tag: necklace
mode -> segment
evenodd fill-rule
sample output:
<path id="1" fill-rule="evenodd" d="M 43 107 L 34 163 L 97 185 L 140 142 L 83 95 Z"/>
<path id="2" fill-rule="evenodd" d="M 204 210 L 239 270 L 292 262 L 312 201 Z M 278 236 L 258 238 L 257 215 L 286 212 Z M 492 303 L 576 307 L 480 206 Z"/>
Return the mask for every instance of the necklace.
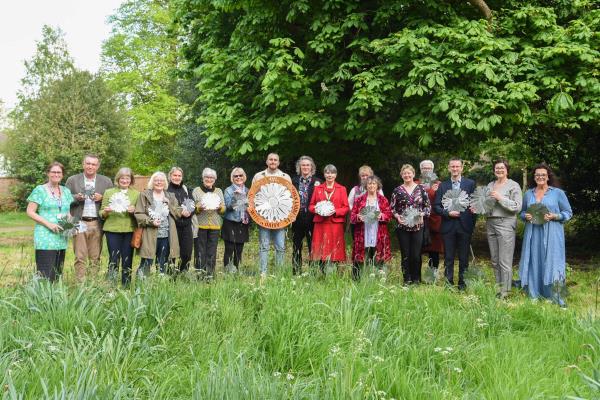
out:
<path id="1" fill-rule="evenodd" d="M 58 188 L 58 194 L 59 195 L 55 194 L 54 190 L 50 184 L 48 183 L 47 187 L 50 192 L 51 196 L 54 199 L 57 204 L 59 212 L 61 211 L 62 207 L 62 194 L 60 189 L 60 185 Z"/>
<path id="2" fill-rule="evenodd" d="M 328 193 L 327 190 L 324 191 L 325 195 L 327 201 L 331 201 L 331 199 L 333 195 L 335 192 L 335 186 L 334 186 L 332 191 L 330 192 L 332 193 Z M 326 189 L 331 189 L 327 187 Z"/>

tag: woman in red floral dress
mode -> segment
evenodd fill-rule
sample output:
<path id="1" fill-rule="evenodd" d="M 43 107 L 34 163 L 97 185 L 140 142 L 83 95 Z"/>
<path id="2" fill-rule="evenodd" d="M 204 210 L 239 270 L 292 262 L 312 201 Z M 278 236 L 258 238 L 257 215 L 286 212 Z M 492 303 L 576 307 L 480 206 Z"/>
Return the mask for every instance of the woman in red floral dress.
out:
<path id="1" fill-rule="evenodd" d="M 385 197 L 379 193 L 382 187 L 380 179 L 375 176 L 369 176 L 366 181 L 366 193 L 356 198 L 351 213 L 351 222 L 355 224 L 354 239 L 352 254 L 353 265 L 352 274 L 354 279 L 359 279 L 361 266 L 366 262 L 376 265 L 381 268 L 383 264 L 391 259 L 391 255 L 390 236 L 387 227 L 387 222 L 391 220 L 392 214 L 389 203 Z M 374 222 L 365 222 L 361 211 L 367 206 L 371 206 L 376 208 L 379 212 L 379 220 Z"/>
<path id="2" fill-rule="evenodd" d="M 347 192 L 345 187 L 335 182 L 337 175 L 337 169 L 331 164 L 324 168 L 325 183 L 315 187 L 309 206 L 309 211 L 315 214 L 313 221 L 314 225 L 311 258 L 314 261 L 319 261 L 323 272 L 325 262 L 336 262 L 345 261 L 346 257 L 345 250 L 344 227 L 345 217 L 349 210 Z"/>

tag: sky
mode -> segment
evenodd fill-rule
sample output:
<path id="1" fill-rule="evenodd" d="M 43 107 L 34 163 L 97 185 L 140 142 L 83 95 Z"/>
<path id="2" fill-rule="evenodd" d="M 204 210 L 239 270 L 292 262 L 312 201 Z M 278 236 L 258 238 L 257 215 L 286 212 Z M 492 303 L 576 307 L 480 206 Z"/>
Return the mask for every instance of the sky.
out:
<path id="1" fill-rule="evenodd" d="M 36 44 L 42 38 L 42 26 L 46 24 L 55 27 L 59 27 L 63 30 L 70 54 L 74 58 L 76 66 L 80 69 L 96 72 L 100 65 L 100 55 L 102 42 L 108 38 L 110 31 L 110 27 L 107 23 L 107 17 L 117 9 L 124 0 L 0 0 L 0 98 L 7 108 L 12 108 L 16 102 L 16 93 L 20 86 L 20 81 L 25 75 L 23 61 L 32 57 L 35 52 Z"/>

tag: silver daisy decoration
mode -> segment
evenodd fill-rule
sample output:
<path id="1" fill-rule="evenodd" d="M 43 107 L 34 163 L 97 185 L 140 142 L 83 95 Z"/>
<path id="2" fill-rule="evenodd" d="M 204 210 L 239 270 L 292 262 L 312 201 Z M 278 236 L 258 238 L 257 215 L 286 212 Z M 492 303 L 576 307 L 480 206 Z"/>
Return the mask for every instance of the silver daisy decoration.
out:
<path id="1" fill-rule="evenodd" d="M 443 194 L 442 201 L 442 205 L 445 210 L 449 212 L 454 211 L 462 212 L 466 210 L 469 206 L 469 197 L 467 193 L 463 190 L 459 189 L 450 189 Z"/>
<path id="2" fill-rule="evenodd" d="M 168 217 L 169 213 L 169 211 L 168 204 L 164 202 L 159 201 L 155 201 L 152 206 L 148 209 L 148 215 L 149 215 L 151 219 L 155 220 L 162 221 Z"/>
<path id="3" fill-rule="evenodd" d="M 278 222 L 283 220 L 288 217 L 292 210 L 293 206 L 293 200 L 291 192 L 283 185 L 276 183 L 270 183 L 262 186 L 256 194 L 254 198 L 255 209 L 258 214 L 270 222 Z"/>
<path id="4" fill-rule="evenodd" d="M 365 206 L 360 210 L 359 214 L 363 216 L 363 222 L 368 223 L 373 223 L 378 221 L 379 220 L 380 212 L 375 206 Z"/>
<path id="5" fill-rule="evenodd" d="M 315 206 L 315 211 L 318 215 L 326 217 L 333 215 L 335 212 L 335 208 L 334 204 L 330 201 L 326 200 L 325 200 L 318 202 Z"/>
<path id="6" fill-rule="evenodd" d="M 408 227 L 413 227 L 417 225 L 421 222 L 421 217 L 420 213 L 416 208 L 412 207 L 409 207 L 404 210 L 402 217 L 404 221 L 404 225 Z"/>
<path id="7" fill-rule="evenodd" d="M 476 214 L 490 214 L 496 202 L 496 201 L 491 195 L 491 189 L 485 186 L 480 186 L 475 189 L 474 194 L 471 194 L 470 201 L 470 206 Z"/>
<path id="8" fill-rule="evenodd" d="M 128 196 L 124 193 L 119 191 L 111 196 L 109 200 L 109 206 L 114 212 L 121 213 L 125 213 L 130 205 L 130 201 Z"/>
<path id="9" fill-rule="evenodd" d="M 191 214 L 195 212 L 196 206 L 194 200 L 189 198 L 186 198 L 182 203 L 181 208 L 182 206 L 182 210 L 188 211 Z"/>
<path id="10" fill-rule="evenodd" d="M 216 210 L 220 207 L 221 203 L 221 201 L 220 197 L 216 194 L 212 192 L 206 192 L 202 197 L 200 201 L 201 206 L 205 210 Z"/>

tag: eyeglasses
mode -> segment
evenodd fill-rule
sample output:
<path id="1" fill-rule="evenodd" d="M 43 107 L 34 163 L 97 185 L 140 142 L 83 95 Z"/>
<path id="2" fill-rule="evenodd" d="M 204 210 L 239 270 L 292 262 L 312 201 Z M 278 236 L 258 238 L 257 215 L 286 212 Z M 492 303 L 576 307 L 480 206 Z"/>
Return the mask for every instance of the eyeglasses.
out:
<path id="1" fill-rule="evenodd" d="M 233 175 L 233 178 L 242 178 L 245 176 L 243 175 Z"/>
<path id="2" fill-rule="evenodd" d="M 60 171 L 49 171 L 49 173 L 54 174 L 61 174 L 64 172 Z"/>
<path id="3" fill-rule="evenodd" d="M 534 177 L 537 178 L 543 178 L 549 176 L 546 174 L 535 174 Z"/>

